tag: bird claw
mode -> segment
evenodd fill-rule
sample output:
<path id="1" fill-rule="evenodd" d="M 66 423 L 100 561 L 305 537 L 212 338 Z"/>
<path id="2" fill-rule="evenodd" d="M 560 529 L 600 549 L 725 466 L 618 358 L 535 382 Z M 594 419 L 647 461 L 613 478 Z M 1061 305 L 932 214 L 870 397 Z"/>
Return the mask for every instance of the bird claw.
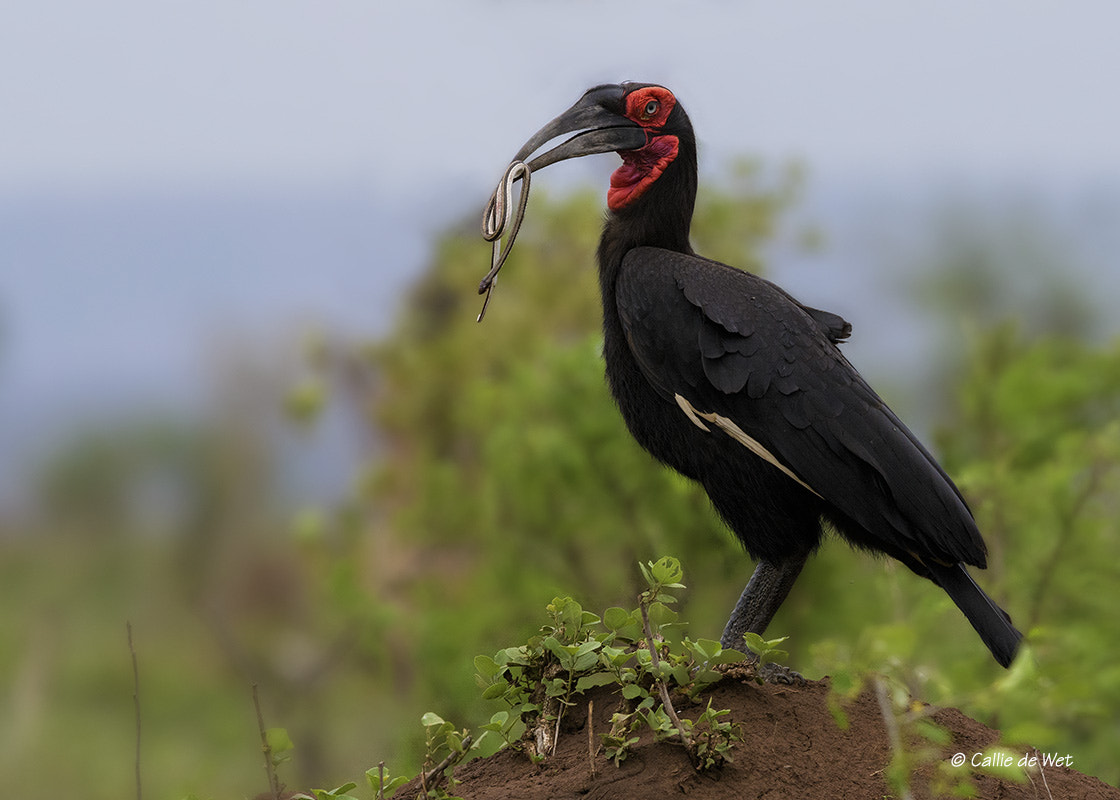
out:
<path id="1" fill-rule="evenodd" d="M 809 681 L 799 673 L 783 665 L 771 662 L 757 668 L 757 675 L 764 683 L 780 685 L 797 686 L 807 686 Z"/>

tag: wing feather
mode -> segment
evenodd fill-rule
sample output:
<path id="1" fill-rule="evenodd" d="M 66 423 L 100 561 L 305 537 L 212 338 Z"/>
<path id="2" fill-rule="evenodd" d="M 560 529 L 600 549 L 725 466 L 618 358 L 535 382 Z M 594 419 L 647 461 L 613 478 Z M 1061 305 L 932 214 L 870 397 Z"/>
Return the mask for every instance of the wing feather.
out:
<path id="1" fill-rule="evenodd" d="M 985 548 L 962 496 L 938 464 L 841 354 L 835 344 L 848 335 L 851 327 L 838 315 L 803 306 L 775 285 L 753 275 L 701 257 L 652 248 L 636 248 L 624 258 L 617 286 L 616 300 L 629 345 L 644 375 L 669 403 L 685 399 L 702 419 L 723 418 L 781 463 L 795 477 L 886 546 L 905 549 L 917 556 L 984 566 Z"/>

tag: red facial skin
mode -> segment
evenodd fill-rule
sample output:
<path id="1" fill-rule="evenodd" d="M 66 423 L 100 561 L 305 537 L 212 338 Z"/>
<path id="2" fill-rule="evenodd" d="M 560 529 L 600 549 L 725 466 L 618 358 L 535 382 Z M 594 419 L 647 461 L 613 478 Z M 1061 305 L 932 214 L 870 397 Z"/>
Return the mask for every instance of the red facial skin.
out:
<path id="1" fill-rule="evenodd" d="M 636 150 L 619 152 L 624 163 L 612 174 L 608 194 L 608 207 L 615 211 L 624 208 L 639 198 L 654 182 L 677 156 L 679 144 L 676 136 L 657 133 L 667 120 L 677 101 L 670 91 L 661 87 L 647 87 L 635 91 L 626 97 L 626 116 L 644 128 L 647 136 L 647 145 Z"/>

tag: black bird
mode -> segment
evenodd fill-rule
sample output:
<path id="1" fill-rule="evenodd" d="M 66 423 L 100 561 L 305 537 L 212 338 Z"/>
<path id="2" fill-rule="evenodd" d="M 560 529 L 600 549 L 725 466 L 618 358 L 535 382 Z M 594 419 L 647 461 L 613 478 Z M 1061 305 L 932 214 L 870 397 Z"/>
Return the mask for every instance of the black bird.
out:
<path id="1" fill-rule="evenodd" d="M 623 161 L 610 178 L 607 219 L 597 253 L 604 318 L 604 354 L 609 385 L 631 434 L 655 458 L 704 486 L 714 506 L 758 564 L 721 635 L 724 647 L 740 647 L 744 631 L 762 633 L 788 594 L 808 556 L 819 546 L 824 528 L 832 528 L 857 547 L 888 554 L 941 587 L 961 609 L 1001 666 L 1012 663 L 1021 638 L 1007 614 L 976 585 L 965 566 L 986 567 L 986 547 L 964 498 L 939 464 L 843 356 L 837 346 L 852 327 L 838 315 L 805 306 L 774 284 L 752 274 L 695 254 L 688 237 L 697 189 L 696 142 L 689 118 L 671 91 L 655 84 L 628 83 L 593 87 L 579 101 L 533 136 L 514 159 L 521 162 L 560 134 L 579 133 L 527 163 L 532 171 L 569 158 L 615 151 Z"/>

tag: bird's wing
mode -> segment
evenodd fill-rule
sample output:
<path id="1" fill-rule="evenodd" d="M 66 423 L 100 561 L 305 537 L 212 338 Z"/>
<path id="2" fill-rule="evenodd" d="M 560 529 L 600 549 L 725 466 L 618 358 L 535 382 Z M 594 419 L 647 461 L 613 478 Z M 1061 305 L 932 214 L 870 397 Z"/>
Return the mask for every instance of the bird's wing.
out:
<path id="1" fill-rule="evenodd" d="M 802 306 L 781 289 L 759 277 L 707 259 L 655 248 L 636 248 L 624 258 L 617 285 L 616 299 L 628 343 L 646 378 L 667 401 L 674 402 L 702 429 L 719 428 L 836 507 L 891 550 L 904 550 L 915 556 L 984 566 L 986 549 L 962 496 L 934 459 L 840 353 L 835 343 L 849 334 L 850 326 L 836 315 Z"/>

